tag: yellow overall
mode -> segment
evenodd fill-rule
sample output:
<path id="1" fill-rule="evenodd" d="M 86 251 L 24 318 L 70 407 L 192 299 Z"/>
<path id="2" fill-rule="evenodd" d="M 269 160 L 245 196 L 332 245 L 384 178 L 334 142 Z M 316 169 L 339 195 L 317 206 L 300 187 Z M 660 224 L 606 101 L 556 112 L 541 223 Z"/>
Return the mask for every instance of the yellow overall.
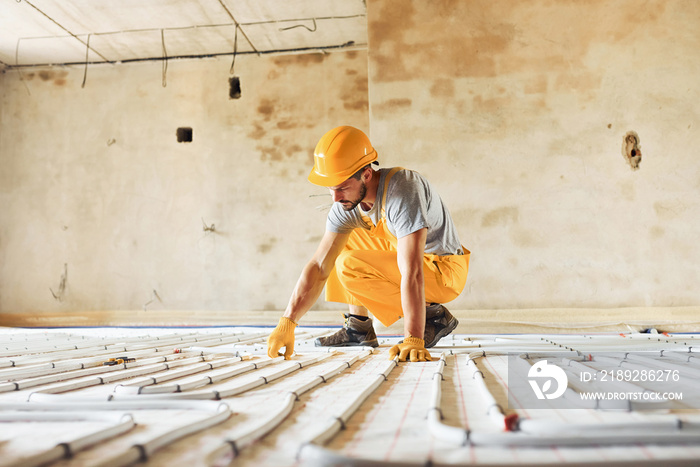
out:
<path id="1" fill-rule="evenodd" d="M 400 287 L 401 277 L 397 261 L 397 238 L 387 229 L 385 208 L 388 184 L 392 176 L 403 168 L 395 167 L 385 176 L 380 221 L 369 229 L 357 228 L 352 231 L 347 244 L 337 259 L 327 282 L 325 296 L 327 301 L 344 303 L 366 307 L 384 326 L 389 326 L 403 316 Z M 456 299 L 465 287 L 468 270 L 470 252 L 463 247 L 464 255 L 444 255 L 424 254 L 425 300 L 430 303 L 445 303 Z M 372 220 L 363 216 L 365 223 L 371 226 Z"/>

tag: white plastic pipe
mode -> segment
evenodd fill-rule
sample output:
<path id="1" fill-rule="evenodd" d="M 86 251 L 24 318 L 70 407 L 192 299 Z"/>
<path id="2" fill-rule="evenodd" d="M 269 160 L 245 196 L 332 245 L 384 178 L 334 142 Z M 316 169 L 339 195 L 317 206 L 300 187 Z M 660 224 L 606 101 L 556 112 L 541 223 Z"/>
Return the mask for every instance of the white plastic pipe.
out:
<path id="1" fill-rule="evenodd" d="M 150 336 L 140 336 L 128 338 L 123 337 L 111 338 L 81 336 L 75 340 L 74 336 L 68 335 L 68 339 L 61 339 L 61 336 L 53 335 L 44 342 L 30 341 L 23 345 L 18 345 L 11 348 L 6 348 L 0 351 L 0 358 L 8 356 L 18 355 L 22 356 L 31 353 L 50 353 L 64 351 L 69 351 L 82 349 L 105 348 L 112 346 L 130 344 L 146 344 L 154 342 L 166 342 L 180 340 L 187 338 L 187 336 L 196 336 L 195 332 L 186 334 L 172 334 L 165 336 L 152 337 Z"/>
<path id="2" fill-rule="evenodd" d="M 177 384 L 171 391 L 167 386 L 163 391 L 164 386 L 156 387 L 152 386 L 183 377 L 205 372 L 218 368 L 229 366 L 243 361 L 241 357 L 234 357 L 232 358 L 225 358 L 183 367 L 175 370 L 168 369 L 168 371 L 158 373 L 135 380 L 124 383 L 117 387 L 132 387 L 136 389 L 136 394 L 179 392 L 179 387 Z"/>
<path id="3" fill-rule="evenodd" d="M 159 363 L 152 365 L 141 366 L 135 365 L 136 362 L 131 362 L 116 366 L 100 367 L 112 369 L 106 373 L 95 371 L 101 375 L 90 378 L 69 378 L 71 374 L 67 375 L 62 374 L 36 378 L 15 382 L 17 389 L 24 389 L 38 386 L 53 381 L 62 381 L 68 379 L 68 381 L 61 382 L 40 388 L 35 392 L 58 393 L 98 385 L 105 384 L 124 379 L 167 370 L 186 365 L 193 365 L 208 359 L 208 357 L 200 356 L 189 358 L 158 358 L 164 363 Z"/>
<path id="4" fill-rule="evenodd" d="M 337 434 L 340 430 L 344 429 L 348 420 L 361 405 L 384 381 L 388 380 L 388 376 L 392 370 L 398 366 L 398 356 L 392 360 L 388 361 L 384 368 L 352 401 L 345 410 L 338 414 L 333 415 L 327 424 L 314 436 L 302 445 L 299 451 L 298 458 L 303 461 L 308 452 L 314 453 L 314 446 L 321 446 L 325 444 Z"/>
<path id="5" fill-rule="evenodd" d="M 301 395 L 348 369 L 358 360 L 366 357 L 372 353 L 371 349 L 358 353 L 348 360 L 341 362 L 328 371 L 320 375 L 308 382 L 295 388 L 286 395 L 282 405 L 277 411 L 268 416 L 265 420 L 249 431 L 235 438 L 228 438 L 223 445 L 206 455 L 209 464 L 225 455 L 232 454 L 236 458 L 241 451 L 270 432 L 281 423 L 289 414 L 292 410 L 295 403 Z"/>
<path id="6" fill-rule="evenodd" d="M 146 461 L 157 450 L 177 440 L 220 423 L 229 418 L 231 414 L 230 406 L 222 402 L 202 401 L 143 400 L 99 402 L 95 402 L 76 400 L 72 402 L 66 402 L 66 396 L 43 395 L 33 397 L 39 399 L 58 402 L 15 404 L 0 404 L 0 411 L 12 407 L 19 410 L 34 411 L 65 411 L 65 418 L 71 417 L 76 410 L 103 411 L 170 410 L 195 410 L 207 413 L 205 417 L 170 430 L 157 436 L 142 440 L 125 448 L 119 453 L 98 463 L 99 467 L 116 467 L 130 465 L 139 461 Z"/>
<path id="7" fill-rule="evenodd" d="M 130 366 L 138 365 L 142 361 L 149 358 L 159 358 L 163 361 L 161 355 L 170 356 L 170 359 L 179 359 L 187 357 L 204 355 L 202 351 L 196 352 L 175 352 L 172 347 L 168 351 L 160 349 L 153 348 L 149 349 L 126 352 L 102 352 L 103 355 L 96 356 L 89 353 L 82 357 L 73 359 L 35 364 L 24 365 L 4 370 L 0 370 L 0 381 L 11 381 L 23 378 L 28 378 L 62 373 L 89 368 L 99 367 L 111 357 L 118 357 L 127 356 L 138 360 Z"/>
<path id="8" fill-rule="evenodd" d="M 441 408 L 441 386 L 443 378 L 443 372 L 445 365 L 445 354 L 443 353 L 440 358 L 437 368 L 433 376 L 431 406 L 428 411 L 427 418 L 428 429 L 433 437 L 450 444 L 463 446 L 468 444 L 469 431 L 464 429 L 447 425 L 442 423 L 443 416 Z"/>
<path id="9" fill-rule="evenodd" d="M 658 410 L 672 408 L 675 402 L 658 401 L 630 400 L 583 399 L 580 394 L 586 392 L 590 393 L 601 392 L 609 392 L 614 391 L 639 393 L 654 392 L 636 384 L 630 382 L 620 381 L 608 381 L 604 387 L 595 382 L 580 382 L 580 373 L 585 372 L 598 374 L 601 370 L 593 366 L 589 363 L 570 361 L 567 366 L 578 370 L 574 377 L 568 379 L 568 387 L 564 397 L 575 407 L 605 410 L 617 410 L 630 411 L 642 409 L 654 409 Z"/>
<path id="10" fill-rule="evenodd" d="M 257 369 L 262 368 L 270 364 L 278 362 L 282 360 L 278 358 L 276 359 L 267 359 L 251 363 L 241 364 L 228 368 L 220 368 L 220 365 L 211 368 L 219 368 L 197 377 L 171 384 L 164 384 L 157 386 L 149 386 L 147 381 L 139 381 L 125 385 L 119 385 L 114 388 L 114 393 L 125 394 L 164 394 L 182 392 L 191 390 L 221 381 Z M 155 377 L 149 377 L 153 383 L 163 381 Z"/>
<path id="11" fill-rule="evenodd" d="M 145 462 L 158 450 L 182 438 L 201 431 L 226 421 L 232 415 L 228 404 L 220 403 L 216 412 L 204 418 L 170 430 L 157 436 L 143 440 L 131 446 L 122 452 L 103 460 L 98 463 L 96 467 L 119 467 L 131 465 L 137 462 Z"/>
<path id="12" fill-rule="evenodd" d="M 0 411 L 0 423 L 23 422 L 80 422 L 85 421 L 109 423 L 109 427 L 100 429 L 79 437 L 58 443 L 53 447 L 18 459 L 2 462 L 3 467 L 31 467 L 43 465 L 66 458 L 70 458 L 76 453 L 96 444 L 113 438 L 129 431 L 135 427 L 134 419 L 130 414 L 120 413 L 101 413 L 76 411 L 74 407 L 71 413 L 46 411 L 45 409 L 38 412 Z M 10 404 L 14 408 L 21 408 L 23 404 Z"/>
<path id="13" fill-rule="evenodd" d="M 611 425 L 601 424 L 572 424 L 538 420 L 520 420 L 510 426 L 521 432 L 487 433 L 466 432 L 469 443 L 476 445 L 517 446 L 554 446 L 613 445 L 645 443 L 656 444 L 667 444 L 700 443 L 700 423 L 684 422 L 674 416 L 667 420 L 644 423 L 637 421 Z M 484 384 L 479 390 L 487 407 L 494 407 L 496 413 L 503 414 L 502 410 Z M 475 359 L 486 356 L 476 354 L 470 356 L 468 363 L 476 368 Z M 440 436 L 453 427 L 441 429 L 433 434 Z M 441 439 L 461 441 L 455 434 Z M 481 373 L 483 384 L 483 373 Z"/>
<path id="14" fill-rule="evenodd" d="M 161 341 L 135 344 L 91 347 L 62 352 L 53 352 L 36 355 L 27 355 L 15 356 L 10 360 L 13 366 L 19 366 L 20 364 L 46 362 L 53 367 L 69 359 L 84 357 L 107 356 L 120 356 L 126 354 L 145 352 L 152 353 L 160 352 L 173 353 L 174 346 L 197 343 L 204 346 L 252 342 L 266 335 L 266 333 L 259 333 L 254 335 L 214 337 L 210 336 L 205 337 L 189 336 L 165 342 Z"/>
<path id="15" fill-rule="evenodd" d="M 295 361 L 286 361 L 279 357 L 270 360 L 283 366 L 280 370 L 267 374 L 247 383 L 229 387 L 220 388 L 216 390 L 204 390 L 162 394 L 158 393 L 150 394 L 134 394 L 124 393 L 122 388 L 118 393 L 107 395 L 106 400 L 132 401 L 139 400 L 166 400 L 170 401 L 179 400 L 217 400 L 239 394 L 258 387 L 305 367 L 319 362 L 331 357 L 333 354 L 323 354 L 310 359 Z M 29 400 L 44 400 L 37 398 L 41 396 L 40 390 L 29 395 Z M 80 398 L 84 400 L 85 396 L 64 395 L 65 400 L 72 400 L 76 397 Z M 259 368 L 266 366 L 259 363 L 253 363 Z M 105 400 L 105 396 L 98 396 L 98 400 Z"/>
<path id="16" fill-rule="evenodd" d="M 487 415 L 495 422 L 498 427 L 503 428 L 507 426 L 505 413 L 502 408 L 497 402 L 488 389 L 485 383 L 485 375 L 478 367 L 476 363 L 477 358 L 485 357 L 486 353 L 482 351 L 469 354 L 467 361 L 467 366 L 473 370 L 472 378 L 477 382 L 477 386 L 485 406 Z"/>

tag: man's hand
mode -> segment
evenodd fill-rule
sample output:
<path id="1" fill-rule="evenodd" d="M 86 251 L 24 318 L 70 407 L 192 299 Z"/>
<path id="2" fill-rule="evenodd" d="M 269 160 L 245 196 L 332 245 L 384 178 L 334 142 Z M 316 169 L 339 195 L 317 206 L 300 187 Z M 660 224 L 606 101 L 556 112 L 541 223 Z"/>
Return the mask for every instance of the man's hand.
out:
<path id="1" fill-rule="evenodd" d="M 431 361 L 431 356 L 428 350 L 425 348 L 423 339 L 414 337 L 408 337 L 404 339 L 403 343 L 395 345 L 390 349 L 389 354 L 390 359 L 394 359 L 398 355 L 400 361 Z"/>
<path id="2" fill-rule="evenodd" d="M 281 317 L 277 326 L 272 332 L 268 338 L 268 355 L 271 359 L 282 355 L 279 351 L 281 347 L 285 347 L 285 351 L 284 356 L 285 360 L 289 360 L 294 352 L 294 348 L 295 336 L 294 331 L 297 324 L 290 319 L 283 316 Z"/>

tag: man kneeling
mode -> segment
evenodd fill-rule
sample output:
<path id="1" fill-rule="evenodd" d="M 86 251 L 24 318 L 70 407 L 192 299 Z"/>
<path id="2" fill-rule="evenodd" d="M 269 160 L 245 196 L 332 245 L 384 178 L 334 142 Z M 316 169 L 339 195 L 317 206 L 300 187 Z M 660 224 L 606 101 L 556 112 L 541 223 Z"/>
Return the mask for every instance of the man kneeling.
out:
<path id="1" fill-rule="evenodd" d="M 326 231 L 313 257 L 303 269 L 283 316 L 268 339 L 268 355 L 273 358 L 285 346 L 285 358 L 289 359 L 293 353 L 295 328 L 299 320 L 316 301 L 325 285 L 327 301 L 346 303 L 350 306 L 343 328 L 333 335 L 315 340 L 317 346 L 378 345 L 368 310 L 387 327 L 404 316 L 404 340 L 390 349 L 390 359 L 398 355 L 400 360 L 423 361 L 431 359 L 428 349 L 456 328 L 458 321 L 442 304 L 454 300 L 462 291 L 466 282 L 470 252 L 461 245 L 454 224 L 446 207 L 435 190 L 426 179 L 416 172 L 398 167 L 374 170 L 371 163 L 377 164 L 377 154 L 364 132 L 352 127 L 342 125 L 326 133 L 317 144 L 314 155 L 314 166 L 308 178 L 312 183 L 329 188 L 334 202 L 327 219 Z"/>

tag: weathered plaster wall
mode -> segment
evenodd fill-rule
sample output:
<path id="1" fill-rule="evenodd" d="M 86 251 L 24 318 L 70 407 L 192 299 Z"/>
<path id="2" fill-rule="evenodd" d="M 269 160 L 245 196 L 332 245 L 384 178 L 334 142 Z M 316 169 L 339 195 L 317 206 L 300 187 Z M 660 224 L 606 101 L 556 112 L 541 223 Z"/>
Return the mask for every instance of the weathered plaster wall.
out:
<path id="1" fill-rule="evenodd" d="M 452 307 L 459 309 L 492 308 L 669 306 L 700 305 L 700 195 L 700 78 L 700 2 L 683 0 L 545 1 L 478 0 L 408 1 L 370 0 L 368 4 L 371 139 L 378 148 L 383 165 L 401 165 L 419 170 L 435 182 L 449 206 L 465 244 L 473 251 L 467 289 Z M 643 157 L 639 170 L 633 171 L 622 155 L 623 136 L 630 130 L 639 135 Z"/>
<path id="2" fill-rule="evenodd" d="M 700 249 L 696 244 L 700 231 L 699 105 L 700 99 L 700 2 L 679 0 L 549 1 L 516 2 L 504 0 L 368 1 L 369 51 L 270 57 L 240 56 L 235 65 L 244 92 L 241 100 L 228 100 L 228 59 L 169 62 L 166 88 L 161 87 L 161 63 L 89 68 L 86 87 L 82 89 L 83 68 L 26 71 L 24 83 L 14 70 L 0 74 L 0 313 L 111 310 L 277 310 L 283 309 L 299 272 L 323 233 L 327 195 L 306 181 L 314 144 L 327 129 L 345 122 L 369 131 L 384 166 L 401 165 L 422 171 L 437 186 L 451 210 L 465 245 L 473 251 L 468 287 L 451 309 L 700 306 Z M 623 136 L 630 130 L 640 135 L 643 157 L 639 170 L 633 171 L 622 156 Z M 176 143 L 174 130 L 182 125 L 194 128 L 193 143 Z M 203 232 L 202 220 L 216 226 L 216 232 Z M 65 291 L 59 291 L 66 264 Z M 320 301 L 316 308 L 338 308 Z"/>
<path id="3" fill-rule="evenodd" d="M 368 130 L 367 57 L 366 51 L 280 56 L 238 56 L 235 69 L 241 80 L 242 98 L 228 99 L 229 59 L 169 62 L 165 89 L 161 84 L 161 63 L 90 67 L 85 88 L 81 89 L 83 68 L 23 71 L 24 83 L 15 70 L 0 76 L 0 312 L 116 310 L 283 310 L 302 266 L 315 249 L 325 227 L 325 213 L 315 208 L 330 201 L 325 190 L 320 190 L 306 181 L 316 140 L 333 125 L 350 124 Z M 176 143 L 177 127 L 193 127 L 193 143 Z M 65 290 L 60 294 L 65 264 L 67 268 Z M 203 221 L 217 229 L 210 233 L 203 230 Z"/>

